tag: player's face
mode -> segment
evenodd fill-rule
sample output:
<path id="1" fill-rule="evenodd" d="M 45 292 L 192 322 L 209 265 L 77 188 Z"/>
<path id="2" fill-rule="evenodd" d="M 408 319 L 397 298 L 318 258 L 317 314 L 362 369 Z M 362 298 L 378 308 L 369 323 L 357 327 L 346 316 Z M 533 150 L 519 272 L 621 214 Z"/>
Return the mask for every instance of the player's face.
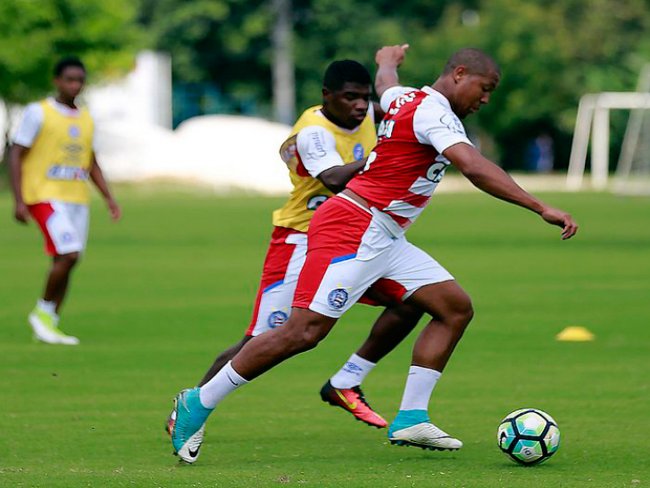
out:
<path id="1" fill-rule="evenodd" d="M 53 80 L 59 94 L 66 98 L 73 99 L 77 97 L 83 88 L 85 83 L 86 75 L 85 70 L 76 66 L 70 66 L 65 68 L 61 74 Z"/>
<path id="2" fill-rule="evenodd" d="M 453 107 L 454 111 L 461 119 L 472 113 L 477 112 L 483 104 L 487 104 L 493 91 L 497 88 L 500 78 L 497 70 L 490 70 L 488 73 L 480 74 L 461 72 L 457 78 L 457 87 Z"/>
<path id="3" fill-rule="evenodd" d="M 359 126 L 367 115 L 368 108 L 371 89 L 370 85 L 366 85 L 350 82 L 345 82 L 340 90 L 333 91 L 323 88 L 323 110 L 326 116 L 338 125 L 344 128 L 353 129 Z"/>

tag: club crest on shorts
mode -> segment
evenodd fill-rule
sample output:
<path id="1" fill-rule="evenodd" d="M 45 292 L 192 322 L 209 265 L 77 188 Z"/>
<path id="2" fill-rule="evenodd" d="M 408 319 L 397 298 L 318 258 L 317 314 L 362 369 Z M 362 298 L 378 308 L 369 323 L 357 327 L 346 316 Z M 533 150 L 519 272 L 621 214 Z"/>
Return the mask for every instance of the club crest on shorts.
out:
<path id="1" fill-rule="evenodd" d="M 271 313 L 268 318 L 267 321 L 268 326 L 272 329 L 283 325 L 288 320 L 288 316 L 284 311 L 278 310 Z"/>
<path id="2" fill-rule="evenodd" d="M 348 292 L 342 288 L 338 288 L 331 291 L 328 295 L 328 303 L 330 307 L 337 310 L 342 308 L 346 304 L 348 300 Z"/>

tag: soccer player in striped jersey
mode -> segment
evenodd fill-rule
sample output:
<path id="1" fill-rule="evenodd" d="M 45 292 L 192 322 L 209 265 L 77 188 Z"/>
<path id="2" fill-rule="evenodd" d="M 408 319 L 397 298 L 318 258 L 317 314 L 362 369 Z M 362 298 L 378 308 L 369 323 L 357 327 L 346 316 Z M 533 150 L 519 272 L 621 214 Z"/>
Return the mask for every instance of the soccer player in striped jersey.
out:
<path id="1" fill-rule="evenodd" d="M 64 333 L 58 326 L 60 309 L 67 292 L 71 273 L 86 245 L 89 221 L 89 180 L 93 182 L 105 199 L 112 219 L 119 220 L 121 212 L 104 178 L 93 149 L 94 126 L 92 118 L 86 107 L 79 108 L 75 100 L 85 85 L 86 69 L 78 58 L 66 58 L 56 64 L 54 74 L 55 96 L 27 106 L 10 151 L 11 182 L 15 200 L 14 216 L 17 221 L 25 224 L 32 218 L 40 228 L 44 237 L 46 253 L 52 257 L 52 264 L 47 277 L 43 294 L 28 317 L 35 339 L 50 344 L 77 345 L 78 338 Z"/>
<path id="2" fill-rule="evenodd" d="M 416 342 L 400 409 L 388 432 L 390 443 L 456 451 L 463 444 L 430 422 L 428 408 L 431 394 L 456 346 L 473 316 L 471 300 L 449 272 L 430 256 L 407 241 L 403 235 L 428 203 L 449 164 L 453 165 L 478 188 L 495 197 L 523 207 L 538 214 L 546 223 L 561 227 L 561 239 L 570 239 L 577 231 L 577 225 L 570 215 L 543 202 L 523 190 L 503 170 L 480 154 L 467 137 L 461 120 L 487 103 L 500 80 L 499 66 L 487 54 L 475 49 L 462 49 L 450 57 L 441 74 L 432 85 L 419 89 L 401 87 L 398 82 L 397 68 L 404 57 L 404 46 L 387 46 L 378 51 L 376 58 L 379 67 L 375 83 L 386 115 L 380 127 L 378 144 L 369 156 L 363 170 L 348 183 L 346 189 L 323 204 L 312 219 L 308 234 L 308 250 L 295 292 L 291 315 L 283 327 L 270 331 L 263 337 L 253 338 L 206 386 L 217 392 L 208 399 L 188 394 L 181 396 L 178 423 L 183 424 L 176 437 L 196 452 L 201 445 L 196 434 L 212 411 L 228 394 L 292 356 L 315 347 L 329 332 L 339 319 L 377 279 L 390 279 L 403 287 L 405 301 L 424 310 L 432 317 Z"/>

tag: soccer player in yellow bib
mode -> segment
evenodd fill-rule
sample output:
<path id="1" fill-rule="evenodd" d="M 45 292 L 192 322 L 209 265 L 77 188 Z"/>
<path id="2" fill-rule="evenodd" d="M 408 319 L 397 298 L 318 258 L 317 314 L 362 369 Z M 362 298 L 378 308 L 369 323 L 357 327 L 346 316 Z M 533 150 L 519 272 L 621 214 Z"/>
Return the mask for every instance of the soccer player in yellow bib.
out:
<path id="1" fill-rule="evenodd" d="M 280 149 L 282 159 L 287 163 L 293 188 L 285 205 L 273 213 L 274 230 L 266 257 L 251 321 L 242 340 L 221 354 L 196 388 L 184 390 L 178 396 L 166 427 L 176 451 L 183 460 L 190 463 L 197 459 L 199 450 L 192 447 L 201 443 L 204 432 L 203 426 L 190 440 L 182 438 L 183 421 L 177 421 L 179 410 L 190 394 L 195 402 L 199 398 L 208 406 L 221 394 L 210 381 L 250 339 L 283 324 L 288 319 L 298 276 L 305 260 L 308 227 L 316 208 L 333 194 L 342 190 L 346 184 L 365 164 L 366 158 L 376 143 L 375 121 L 381 120 L 383 112 L 369 100 L 372 80 L 368 71 L 356 61 L 344 60 L 331 63 L 325 72 L 322 91 L 323 104 L 306 109 L 295 124 L 289 137 Z M 387 422 L 369 406 L 359 386 L 377 362 L 392 350 L 415 326 L 422 315 L 421 310 L 401 302 L 402 291 L 385 281 L 376 283 L 361 301 L 368 304 L 387 306 L 374 325 L 369 337 L 362 346 L 322 388 L 320 394 L 323 401 L 348 411 L 357 419 L 373 427 L 386 428 Z"/>
<path id="2" fill-rule="evenodd" d="M 66 58 L 57 63 L 54 72 L 55 97 L 28 105 L 10 150 L 11 183 L 15 199 L 15 219 L 26 224 L 31 218 L 38 224 L 44 236 L 46 253 L 52 257 L 52 265 L 47 276 L 44 293 L 28 317 L 36 340 L 51 344 L 78 345 L 78 338 L 64 334 L 58 326 L 60 308 L 67 292 L 70 275 L 86 245 L 89 219 L 89 180 L 93 182 L 106 200 L 111 217 L 115 220 L 120 219 L 121 211 L 111 193 L 95 157 L 93 146 L 94 127 L 92 118 L 87 109 L 77 107 L 75 100 L 85 85 L 86 69 L 78 58 Z"/>

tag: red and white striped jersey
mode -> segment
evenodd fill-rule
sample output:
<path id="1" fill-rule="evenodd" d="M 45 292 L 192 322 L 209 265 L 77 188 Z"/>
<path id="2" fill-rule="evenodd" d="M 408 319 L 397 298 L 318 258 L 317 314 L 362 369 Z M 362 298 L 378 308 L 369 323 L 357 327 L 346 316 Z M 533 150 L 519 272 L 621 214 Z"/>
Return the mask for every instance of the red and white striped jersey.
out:
<path id="1" fill-rule="evenodd" d="M 378 129 L 378 143 L 373 150 L 363 171 L 349 182 L 347 187 L 368 201 L 369 205 L 387 215 L 393 222 L 387 221 L 395 234 L 402 234 L 416 219 L 427 204 L 450 163 L 441 153 L 456 143 L 471 144 L 462 123 L 452 110 L 449 101 L 440 93 L 428 86 L 421 89 L 397 86 L 389 89 L 382 95 L 381 104 L 386 114 Z"/>

